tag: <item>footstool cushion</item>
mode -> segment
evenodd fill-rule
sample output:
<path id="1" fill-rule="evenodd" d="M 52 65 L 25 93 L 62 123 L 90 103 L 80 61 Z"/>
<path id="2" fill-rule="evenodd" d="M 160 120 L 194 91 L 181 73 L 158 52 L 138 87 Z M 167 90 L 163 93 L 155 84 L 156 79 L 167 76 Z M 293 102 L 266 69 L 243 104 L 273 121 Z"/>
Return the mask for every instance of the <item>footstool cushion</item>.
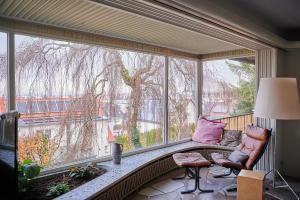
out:
<path id="1" fill-rule="evenodd" d="M 178 166 L 185 167 L 209 167 L 211 164 L 211 162 L 204 158 L 200 153 L 196 152 L 190 152 L 188 153 L 179 153 L 173 154 L 173 158 L 175 162 Z"/>

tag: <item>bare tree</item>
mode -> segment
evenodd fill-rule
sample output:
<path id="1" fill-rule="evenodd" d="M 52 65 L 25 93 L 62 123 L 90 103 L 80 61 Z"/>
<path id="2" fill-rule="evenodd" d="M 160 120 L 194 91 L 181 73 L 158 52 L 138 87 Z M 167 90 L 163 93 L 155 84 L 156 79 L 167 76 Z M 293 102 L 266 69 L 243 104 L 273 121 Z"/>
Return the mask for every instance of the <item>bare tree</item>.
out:
<path id="1" fill-rule="evenodd" d="M 203 78 L 204 87 L 203 92 L 203 100 L 202 111 L 203 115 L 213 115 L 214 109 L 215 111 L 216 106 L 220 106 L 224 107 L 225 110 L 218 112 L 224 112 L 229 114 L 233 99 L 234 99 L 236 91 L 236 87 L 229 83 L 223 75 L 223 71 L 219 71 L 219 67 L 214 65 L 209 65 L 206 63 L 204 63 L 203 72 L 204 77 Z"/>
<path id="2" fill-rule="evenodd" d="M 7 63 L 7 57 L 6 53 L 2 53 L 4 54 L 0 54 L 0 86 L 1 84 L 0 89 L 0 100 L 4 100 L 6 96 L 6 92 L 7 78 L 7 67 L 6 69 Z M 2 109 L 3 112 L 4 110 L 4 104 Z M 0 113 L 1 111 L 1 104 L 0 106 Z M 4 101 L 2 102 L 4 103 Z"/>
<path id="3" fill-rule="evenodd" d="M 191 104 L 195 106 L 195 81 L 196 64 L 195 62 L 183 59 L 177 59 L 173 58 L 170 60 L 169 75 L 169 93 L 168 97 L 169 101 L 169 129 L 171 133 L 170 135 L 171 139 L 177 140 L 191 136 L 192 132 L 189 126 L 188 117 L 191 113 L 188 113 L 188 105 Z"/>
<path id="4" fill-rule="evenodd" d="M 104 104 L 105 99 L 108 99 L 109 105 L 109 116 L 116 116 L 115 101 L 122 96 L 122 93 L 129 93 L 129 104 L 124 123 L 128 135 L 131 142 L 135 141 L 135 146 L 139 146 L 138 123 L 141 113 L 141 108 L 144 101 L 151 99 L 161 101 L 162 86 L 163 74 L 161 73 L 164 63 L 161 57 L 152 55 L 98 47 L 94 46 L 55 41 L 44 39 L 35 39 L 30 41 L 24 42 L 16 49 L 16 65 L 17 81 L 19 85 L 24 83 L 24 87 L 19 87 L 17 93 L 19 96 L 26 95 L 28 100 L 28 105 L 32 104 L 33 99 L 37 97 L 44 98 L 58 98 L 58 101 L 62 101 L 66 97 L 72 97 L 63 114 L 60 115 L 58 132 L 52 140 L 51 152 L 58 152 L 51 154 L 50 160 L 58 159 L 54 155 L 59 155 L 66 162 L 89 155 L 93 146 L 97 145 L 97 128 L 95 124 L 95 117 Z M 34 113 L 32 105 L 28 108 L 30 113 Z M 45 116 L 51 115 L 45 110 L 44 110 Z"/>
<path id="5" fill-rule="evenodd" d="M 58 133 L 55 137 L 57 146 L 52 148 L 61 149 L 61 142 L 64 137 L 66 141 L 65 144 L 64 159 L 67 161 L 79 157 L 88 153 L 96 136 L 95 126 L 93 120 L 95 114 L 99 109 L 99 101 L 104 95 L 104 90 L 107 78 L 108 69 L 102 67 L 103 50 L 97 47 L 63 42 L 54 42 L 50 40 L 38 39 L 24 44 L 17 49 L 16 58 L 16 70 L 19 84 L 27 82 L 23 87 L 19 87 L 18 95 L 23 95 L 22 89 L 26 89 L 30 92 L 24 95 L 31 97 L 63 97 L 68 96 L 77 97 L 66 107 L 65 113 L 60 121 L 60 127 Z M 69 126 L 72 120 L 72 127 Z M 47 113 L 46 109 L 44 112 Z"/>
<path id="6" fill-rule="evenodd" d="M 160 100 L 161 94 L 160 90 L 161 90 L 162 85 L 161 77 L 160 73 L 162 68 L 163 68 L 161 60 L 157 56 L 146 54 L 126 52 L 116 50 L 114 51 L 110 51 L 106 58 L 106 62 L 110 65 L 114 66 L 114 74 L 120 74 L 122 78 L 123 83 L 130 88 L 130 103 L 128 107 L 126 125 L 127 133 L 131 143 L 136 147 L 140 147 L 139 135 L 138 130 L 137 123 L 139 119 L 140 111 L 142 105 L 144 100 L 150 97 L 153 97 Z M 127 64 L 129 64 L 129 68 L 125 66 L 124 59 L 127 59 Z M 156 80 L 152 77 L 158 77 L 158 80 Z"/>

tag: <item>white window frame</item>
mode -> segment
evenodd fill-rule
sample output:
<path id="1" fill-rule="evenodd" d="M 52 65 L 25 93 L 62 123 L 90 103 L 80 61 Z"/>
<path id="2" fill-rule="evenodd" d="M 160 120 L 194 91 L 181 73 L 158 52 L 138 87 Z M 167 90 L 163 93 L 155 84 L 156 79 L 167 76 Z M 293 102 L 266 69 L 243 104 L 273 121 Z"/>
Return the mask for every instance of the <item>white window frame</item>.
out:
<path id="1" fill-rule="evenodd" d="M 186 58 L 174 56 L 165 56 L 161 54 L 157 54 L 150 52 L 149 54 L 161 56 L 164 56 L 165 61 L 164 72 L 164 88 L 163 97 L 164 101 L 163 103 L 164 107 L 163 116 L 163 132 L 162 130 L 163 138 L 163 144 L 152 146 L 147 148 L 139 149 L 123 153 L 124 157 L 153 150 L 178 144 L 186 142 L 191 140 L 191 138 L 187 138 L 179 141 L 169 142 L 168 139 L 168 81 L 169 61 L 170 57 L 190 60 L 197 61 L 196 78 L 195 82 L 196 88 L 196 104 L 199 106 L 196 106 L 196 116 L 200 116 L 198 115 L 201 114 L 201 108 L 202 104 L 201 100 L 202 92 L 201 94 L 202 88 L 202 83 L 201 60 L 193 58 Z M 16 106 L 15 69 L 15 35 L 19 34 L 24 36 L 24 34 L 16 32 L 10 31 L 2 31 L 7 33 L 8 59 L 8 66 L 7 64 L 8 75 L 7 79 L 8 83 L 7 99 L 8 103 L 8 110 L 15 110 Z M 46 174 L 54 172 L 60 171 L 67 166 L 79 165 L 81 163 L 86 163 L 86 159 L 78 162 L 71 163 L 61 166 L 56 167 L 50 170 L 46 169 L 43 170 Z M 92 160 L 98 162 L 102 161 L 111 160 L 111 156 L 104 156 L 106 157 L 97 158 Z M 25 34 L 33 37 L 43 37 L 39 35 L 36 36 L 29 34 Z M 146 53 L 139 51 L 133 51 L 139 53 Z M 95 44 L 96 45 L 101 47 L 101 45 Z M 52 39 L 57 39 L 55 38 L 49 38 Z M 109 48 L 114 48 L 113 46 Z M 196 118 L 195 121 L 196 124 Z"/>

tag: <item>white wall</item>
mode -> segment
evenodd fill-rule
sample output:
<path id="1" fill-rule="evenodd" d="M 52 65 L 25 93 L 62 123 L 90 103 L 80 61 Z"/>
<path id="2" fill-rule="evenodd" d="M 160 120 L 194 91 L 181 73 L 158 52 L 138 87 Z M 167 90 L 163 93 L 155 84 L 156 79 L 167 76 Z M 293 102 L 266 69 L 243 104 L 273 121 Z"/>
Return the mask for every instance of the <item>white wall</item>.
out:
<path id="1" fill-rule="evenodd" d="M 283 174 L 291 177 L 300 178 L 300 120 L 293 121 L 277 121 L 278 139 L 279 168 Z M 283 51 L 279 51 L 278 58 L 278 64 L 277 75 L 280 77 L 297 77 L 298 86 L 299 94 L 300 92 L 300 49 L 295 50 Z"/>

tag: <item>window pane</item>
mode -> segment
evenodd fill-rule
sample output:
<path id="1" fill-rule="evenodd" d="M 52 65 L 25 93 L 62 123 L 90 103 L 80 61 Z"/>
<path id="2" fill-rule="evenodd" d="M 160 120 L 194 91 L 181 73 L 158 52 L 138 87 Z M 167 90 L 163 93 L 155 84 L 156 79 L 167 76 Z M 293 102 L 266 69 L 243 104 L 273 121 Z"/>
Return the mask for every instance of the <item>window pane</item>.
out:
<path id="1" fill-rule="evenodd" d="M 6 112 L 7 110 L 7 34 L 2 32 L 0 32 L 0 45 L 1 43 L 0 50 L 0 113 Z"/>
<path id="2" fill-rule="evenodd" d="M 8 56 L 7 51 L 7 34 L 3 32 L 0 32 L 0 114 L 8 111 L 7 100 L 7 91 L 8 93 L 7 80 L 8 76 L 7 75 L 7 63 L 8 65 L 7 58 Z M 9 119 L 5 120 L 3 120 L 1 124 L 1 128 L 3 128 L 3 130 L 0 130 L 0 144 L 5 145 L 15 145 L 14 140 L 14 136 L 13 132 L 9 131 L 4 131 L 4 129 L 9 128 L 14 126 L 10 125 L 9 125 L 12 121 Z M 3 125 L 7 123 L 8 123 L 8 125 Z M 2 125 L 4 126 L 6 127 L 2 127 Z"/>
<path id="3" fill-rule="evenodd" d="M 112 107 L 108 109 L 111 113 L 113 123 L 111 129 L 117 133 L 117 142 L 123 142 L 125 151 L 143 147 L 147 147 L 163 143 L 162 131 L 163 115 L 162 101 L 164 73 L 164 57 L 126 51 L 116 51 L 114 57 L 110 62 L 120 63 L 115 68 L 120 68 L 121 72 L 120 74 L 119 82 L 112 83 L 110 92 L 113 97 L 109 98 L 112 100 Z"/>
<path id="4" fill-rule="evenodd" d="M 169 61 L 168 93 L 168 125 L 169 141 L 172 142 L 191 137 L 193 133 L 195 128 L 196 110 L 195 103 L 196 95 L 195 90 L 196 84 L 196 72 L 197 62 L 189 60 L 174 58 L 170 58 Z"/>
<path id="5" fill-rule="evenodd" d="M 74 161 L 106 156 L 111 154 L 110 142 L 116 141 L 123 143 L 125 152 L 162 143 L 162 105 L 164 57 L 146 54 L 55 40 L 16 35 L 16 106 L 21 115 L 19 126 L 19 156 L 20 160 L 29 158 L 35 160 L 44 167 L 56 166 Z"/>
<path id="6" fill-rule="evenodd" d="M 252 64 L 245 63 L 229 60 L 219 60 L 217 61 L 212 61 L 204 62 L 203 71 L 203 100 L 202 109 L 203 115 L 205 115 L 212 119 L 244 114 L 252 112 L 254 104 L 255 78 L 255 66 Z"/>

